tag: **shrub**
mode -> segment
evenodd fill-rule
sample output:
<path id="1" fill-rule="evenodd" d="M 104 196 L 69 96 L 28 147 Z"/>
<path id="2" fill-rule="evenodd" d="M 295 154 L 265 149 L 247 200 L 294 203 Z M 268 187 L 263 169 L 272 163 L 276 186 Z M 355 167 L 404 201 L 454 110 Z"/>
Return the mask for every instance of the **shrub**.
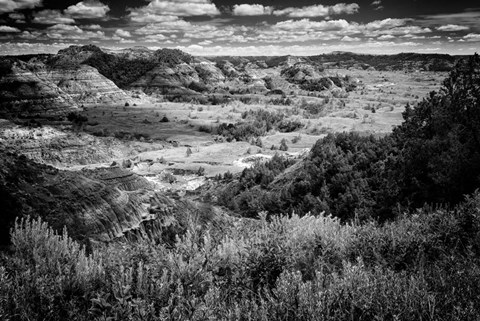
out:
<path id="1" fill-rule="evenodd" d="M 297 136 L 296 136 L 291 140 L 292 144 L 295 144 L 301 140 L 301 136 L 299 135 Z"/>
<path id="2" fill-rule="evenodd" d="M 286 143 L 286 139 L 284 138 L 283 138 L 280 143 L 280 145 L 279 150 L 283 151 L 287 151 L 288 149 L 288 147 Z"/>

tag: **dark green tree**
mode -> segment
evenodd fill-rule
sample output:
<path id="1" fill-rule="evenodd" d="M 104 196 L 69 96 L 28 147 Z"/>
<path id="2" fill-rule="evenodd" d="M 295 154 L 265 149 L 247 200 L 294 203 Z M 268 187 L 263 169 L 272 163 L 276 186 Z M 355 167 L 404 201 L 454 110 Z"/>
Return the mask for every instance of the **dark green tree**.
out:
<path id="1" fill-rule="evenodd" d="M 440 92 L 433 92 L 414 108 L 407 106 L 403 115 L 405 120 L 401 126 L 394 130 L 394 138 L 400 150 L 396 169 L 398 176 L 398 181 L 401 191 L 400 198 L 406 200 L 414 206 L 421 206 L 425 203 L 458 203 L 463 199 L 463 195 L 473 192 L 479 185 L 480 179 L 480 57 L 476 54 L 468 59 L 460 61 L 444 82 Z"/>

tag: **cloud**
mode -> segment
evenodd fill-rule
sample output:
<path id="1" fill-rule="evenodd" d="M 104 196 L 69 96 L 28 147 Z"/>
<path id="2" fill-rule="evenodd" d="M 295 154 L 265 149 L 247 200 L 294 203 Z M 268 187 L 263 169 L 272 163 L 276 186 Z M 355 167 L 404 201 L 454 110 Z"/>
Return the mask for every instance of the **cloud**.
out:
<path id="1" fill-rule="evenodd" d="M 478 22 L 480 19 L 480 10 L 475 10 L 464 12 L 459 13 L 445 14 L 429 15 L 421 16 L 421 22 L 428 26 L 435 25 L 440 25 L 440 26 L 452 24 L 453 25 L 469 26 L 473 28 L 478 28 Z"/>
<path id="2" fill-rule="evenodd" d="M 216 39 L 222 37 L 230 37 L 234 35 L 236 30 L 234 26 L 230 26 L 223 28 L 218 28 L 214 26 L 198 26 L 198 28 L 194 28 L 187 32 L 185 32 L 184 37 L 188 38 L 201 39 Z"/>
<path id="3" fill-rule="evenodd" d="M 122 29 L 118 29 L 117 31 L 116 29 L 115 35 L 120 36 L 118 37 L 128 38 L 132 36 L 130 32 L 128 31 L 126 31 Z"/>
<path id="4" fill-rule="evenodd" d="M 96 0 L 87 1 L 82 1 L 74 5 L 69 6 L 65 11 L 65 13 L 75 18 L 82 19 L 104 18 L 110 10 L 109 6 L 102 3 Z"/>
<path id="5" fill-rule="evenodd" d="M 0 27 L 0 33 L 17 33 L 22 32 L 17 28 L 3 25 L 1 26 Z"/>
<path id="6" fill-rule="evenodd" d="M 20 38 L 25 39 L 33 40 L 34 39 L 38 39 L 42 36 L 41 32 L 35 31 L 29 32 L 31 31 L 23 31 L 19 36 Z"/>
<path id="7" fill-rule="evenodd" d="M 240 16 L 254 16 L 265 15 L 269 15 L 273 12 L 273 8 L 269 6 L 265 6 L 258 4 L 241 4 L 239 5 L 234 5 L 233 10 L 233 15 Z"/>
<path id="8" fill-rule="evenodd" d="M 387 19 L 380 20 L 376 20 L 366 24 L 365 27 L 369 30 L 377 30 L 386 29 L 403 26 L 409 21 L 412 19 L 399 19 L 385 18 Z"/>
<path id="9" fill-rule="evenodd" d="M 363 43 L 346 41 L 333 44 L 327 44 L 323 43 L 312 45 L 261 45 L 239 46 L 224 45 L 204 46 L 193 45 L 185 46 L 176 46 L 175 48 L 195 55 L 204 56 L 217 56 L 220 51 L 223 55 L 260 56 L 271 55 L 269 56 L 297 55 L 301 56 L 306 55 L 317 55 L 322 53 L 326 53 L 334 51 L 351 51 L 360 53 L 383 54 L 391 54 L 400 52 L 411 51 L 411 47 L 419 48 L 421 44 L 412 42 L 400 43 L 377 41 L 368 42 L 368 47 Z M 150 49 L 158 49 L 156 46 Z"/>
<path id="10" fill-rule="evenodd" d="M 364 33 L 365 36 L 369 36 L 390 35 L 399 35 L 397 36 L 406 35 L 413 35 L 426 33 L 430 33 L 433 31 L 429 28 L 424 28 L 419 26 L 413 25 L 409 25 L 411 26 L 406 26 L 390 28 L 370 30 L 367 29 Z"/>
<path id="11" fill-rule="evenodd" d="M 345 36 L 340 40 L 343 42 L 353 42 L 362 40 L 361 38 L 355 37 Z"/>
<path id="12" fill-rule="evenodd" d="M 280 10 L 275 10 L 272 14 L 279 16 L 285 15 L 289 17 L 325 17 L 333 15 L 348 14 L 352 14 L 357 13 L 360 7 L 357 3 L 346 4 L 344 3 L 340 3 L 332 6 L 316 5 L 303 7 L 301 8 L 291 7 Z"/>
<path id="13" fill-rule="evenodd" d="M 156 22 L 171 21 L 176 19 L 176 17 L 197 16 L 215 16 L 220 14 L 220 12 L 215 5 L 209 0 L 185 0 L 187 1 L 179 0 L 150 0 L 150 3 L 146 6 L 138 8 L 129 9 L 130 11 L 129 17 L 132 21 L 145 23 Z"/>
<path id="14" fill-rule="evenodd" d="M 132 21 L 135 22 L 144 23 L 165 22 L 178 20 L 178 16 L 166 15 L 160 15 L 149 13 L 143 13 L 139 11 L 132 11 L 129 16 Z"/>
<path id="15" fill-rule="evenodd" d="M 191 30 L 195 27 L 191 23 L 184 20 L 178 20 L 174 21 L 169 21 L 157 23 L 152 23 L 138 29 L 133 32 L 141 35 L 150 35 L 164 33 L 180 32 L 182 31 Z"/>
<path id="16" fill-rule="evenodd" d="M 56 25 L 49 27 L 46 34 L 48 38 L 61 40 L 65 39 L 76 40 L 87 40 L 95 38 L 101 38 L 101 39 L 105 38 L 104 32 L 100 31 L 85 31 L 77 26 L 64 24 L 56 24 Z"/>
<path id="17" fill-rule="evenodd" d="M 331 30 L 339 30 L 348 28 L 350 25 L 350 23 L 343 19 L 337 20 L 313 21 L 306 19 L 299 20 L 289 20 L 283 21 L 276 23 L 273 27 L 274 29 L 291 30 L 320 30 L 324 31 Z"/>
<path id="18" fill-rule="evenodd" d="M 9 18 L 13 20 L 17 23 L 25 23 L 25 15 L 21 13 L 10 13 L 8 16 Z"/>
<path id="19" fill-rule="evenodd" d="M 12 12 L 16 10 L 26 9 L 30 9 L 41 6 L 42 4 L 42 0 L 0 0 L 0 13 L 3 13 Z"/>
<path id="20" fill-rule="evenodd" d="M 100 30 L 103 28 L 100 25 L 96 24 L 90 24 L 92 25 L 88 25 L 82 26 L 82 29 L 93 30 Z"/>
<path id="21" fill-rule="evenodd" d="M 371 6 L 375 7 L 372 9 L 376 10 L 380 10 L 384 9 L 384 6 L 380 4 L 382 4 L 382 0 L 376 0 L 372 2 L 371 5 Z"/>
<path id="22" fill-rule="evenodd" d="M 378 37 L 377 40 L 388 40 L 395 39 L 395 36 L 391 35 L 382 35 Z"/>
<path id="23" fill-rule="evenodd" d="M 34 18 L 32 22 L 40 24 L 68 24 L 75 23 L 75 20 L 68 16 L 62 13 L 58 10 L 53 10 L 47 9 L 34 14 Z"/>
<path id="24" fill-rule="evenodd" d="M 443 31 L 452 32 L 457 31 L 461 31 L 471 29 L 467 26 L 464 26 L 452 24 L 447 24 L 449 25 L 444 25 L 436 28 L 436 30 Z"/>
<path id="25" fill-rule="evenodd" d="M 151 42 L 156 43 L 161 42 L 167 39 L 167 37 L 165 35 L 161 34 L 156 34 L 152 35 L 149 35 L 145 36 L 144 41 L 147 42 Z"/>
<path id="26" fill-rule="evenodd" d="M 474 33 L 470 33 L 466 35 L 462 38 L 468 41 L 480 41 L 480 34 Z"/>

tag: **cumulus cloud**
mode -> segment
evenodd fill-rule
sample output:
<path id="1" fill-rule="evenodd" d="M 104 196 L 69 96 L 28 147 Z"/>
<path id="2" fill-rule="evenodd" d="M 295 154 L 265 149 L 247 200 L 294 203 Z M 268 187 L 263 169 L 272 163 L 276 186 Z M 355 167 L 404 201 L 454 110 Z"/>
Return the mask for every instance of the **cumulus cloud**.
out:
<path id="1" fill-rule="evenodd" d="M 369 30 L 377 30 L 393 28 L 403 26 L 409 21 L 412 19 L 396 19 L 388 18 L 386 19 L 380 20 L 376 20 L 366 24 L 365 27 Z"/>
<path id="2" fill-rule="evenodd" d="M 16 10 L 26 9 L 30 9 L 41 6 L 42 4 L 42 0 L 0 0 L 0 13 L 12 12 Z"/>
<path id="3" fill-rule="evenodd" d="M 359 41 L 362 39 L 358 37 L 343 36 L 345 37 L 341 38 L 341 41 L 344 42 L 352 42 Z"/>
<path id="4" fill-rule="evenodd" d="M 215 5 L 209 0 L 150 0 L 150 3 L 146 6 L 138 8 L 130 9 L 130 13 L 129 16 L 132 21 L 146 23 L 155 22 L 172 21 L 176 19 L 176 17 L 193 16 L 215 16 L 220 14 L 220 12 Z"/>
<path id="5" fill-rule="evenodd" d="M 82 26 L 82 29 L 93 30 L 99 30 L 103 28 L 100 25 L 96 24 L 90 24 L 92 25 L 88 25 Z"/>
<path id="6" fill-rule="evenodd" d="M 21 31 L 17 28 L 4 25 L 3 25 L 1 26 L 0 27 L 0 32 L 3 33 L 18 33 Z"/>
<path id="7" fill-rule="evenodd" d="M 29 32 L 31 31 L 23 31 L 19 36 L 20 38 L 25 39 L 30 39 L 28 40 L 37 39 L 37 40 L 42 36 L 41 32 L 35 31 Z"/>
<path id="8" fill-rule="evenodd" d="M 326 31 L 339 30 L 346 29 L 350 27 L 350 23 L 344 19 L 336 20 L 312 21 L 308 19 L 303 19 L 299 20 L 288 20 L 279 22 L 274 25 L 272 29 L 293 30 L 299 30 L 303 31 L 314 30 Z"/>
<path id="9" fill-rule="evenodd" d="M 25 15 L 21 13 L 10 13 L 8 16 L 10 19 L 15 20 L 16 23 L 25 23 Z"/>
<path id="10" fill-rule="evenodd" d="M 395 39 L 395 36 L 391 35 L 382 35 L 378 37 L 377 40 L 388 40 Z"/>
<path id="11" fill-rule="evenodd" d="M 75 20 L 59 11 L 60 10 L 51 10 L 47 9 L 34 14 L 34 19 L 32 20 L 34 23 L 45 24 L 70 24 L 75 22 Z"/>
<path id="12" fill-rule="evenodd" d="M 467 26 L 464 26 L 452 24 L 448 24 L 446 25 L 440 26 L 436 28 L 437 30 L 442 31 L 450 32 L 467 30 L 471 29 Z"/>
<path id="13" fill-rule="evenodd" d="M 149 35 L 145 36 L 144 41 L 146 42 L 153 43 L 157 42 L 161 42 L 167 39 L 168 39 L 165 35 L 161 34 L 155 34 L 153 35 Z"/>
<path id="14" fill-rule="evenodd" d="M 132 36 L 130 32 L 128 31 L 126 31 L 122 29 L 118 29 L 117 31 L 116 29 L 115 35 L 120 36 L 118 37 L 128 38 Z"/>
<path id="15" fill-rule="evenodd" d="M 69 6 L 65 11 L 65 13 L 75 18 L 86 19 L 100 18 L 104 18 L 110 10 L 109 6 L 104 4 L 99 1 L 95 0 L 89 1 L 82 1 L 74 5 Z"/>
<path id="16" fill-rule="evenodd" d="M 241 4 L 239 5 L 235 5 L 233 8 L 233 15 L 240 16 L 254 16 L 265 15 L 269 15 L 273 12 L 273 8 L 269 6 L 265 6 L 258 4 Z"/>
<path id="17" fill-rule="evenodd" d="M 149 13 L 144 13 L 140 11 L 132 11 L 129 16 L 130 18 L 133 22 L 144 23 L 165 22 L 178 20 L 178 16 L 166 15 L 161 15 Z"/>
<path id="18" fill-rule="evenodd" d="M 357 3 L 346 4 L 344 3 L 341 3 L 331 6 L 318 5 L 308 6 L 300 8 L 295 7 L 291 7 L 280 10 L 275 10 L 272 14 L 279 16 L 285 15 L 289 17 L 325 17 L 333 15 L 348 14 L 352 14 L 357 13 L 360 7 Z"/>
<path id="19" fill-rule="evenodd" d="M 463 38 L 467 40 L 468 41 L 480 41 L 480 34 L 474 33 L 470 33 L 466 35 Z"/>
<path id="20" fill-rule="evenodd" d="M 104 38 L 105 36 L 104 32 L 100 31 L 85 31 L 77 26 L 64 24 L 57 24 L 48 28 L 47 29 L 47 34 L 48 38 L 55 39 L 61 39 L 61 40 L 65 39 L 76 40 L 87 40 L 95 38 Z"/>

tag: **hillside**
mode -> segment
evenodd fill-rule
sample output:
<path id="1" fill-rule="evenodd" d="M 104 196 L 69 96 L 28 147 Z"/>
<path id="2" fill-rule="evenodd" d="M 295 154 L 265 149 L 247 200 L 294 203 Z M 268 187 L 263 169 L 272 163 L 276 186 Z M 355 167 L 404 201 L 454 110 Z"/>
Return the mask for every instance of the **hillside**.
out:
<path id="1" fill-rule="evenodd" d="M 64 115 L 68 112 L 76 109 L 82 105 L 91 104 L 106 104 L 127 100 L 128 96 L 111 81 L 102 75 L 94 68 L 68 59 L 62 63 L 52 64 L 51 61 L 58 57 L 44 57 L 40 56 L 24 61 L 25 57 L 17 58 L 2 58 L 2 65 L 0 77 L 0 111 L 4 117 L 40 115 L 44 117 Z"/>
<path id="2" fill-rule="evenodd" d="M 0 204 L 2 209 L 1 222 L 1 246 L 9 243 L 8 233 L 16 218 L 29 216 L 43 219 L 59 232 L 65 226 L 73 238 L 85 243 L 103 243 L 134 236 L 143 237 L 149 234 L 154 234 L 161 230 L 165 233 L 175 233 L 169 236 L 164 234 L 165 241 L 173 241 L 167 237 L 172 237 L 183 229 L 191 213 L 197 213 L 201 219 L 211 222 L 221 216 L 221 212 L 213 207 L 198 203 L 175 199 L 156 191 L 152 182 L 128 170 L 117 167 L 103 167 L 78 171 L 67 171 L 34 162 L 25 157 L 3 150 L 0 160 Z"/>
<path id="3" fill-rule="evenodd" d="M 311 94 L 327 96 L 331 93 L 342 96 L 356 85 L 355 80 L 329 71 L 332 68 L 347 68 L 405 71 L 425 70 L 430 71 L 449 71 L 461 57 L 442 55 L 401 54 L 388 56 L 362 55 L 342 52 L 308 57 L 218 57 L 208 58 L 194 57 L 178 50 L 164 49 L 153 51 L 146 48 L 133 48 L 120 51 L 107 51 L 92 45 L 86 46 L 73 46 L 60 51 L 55 55 L 39 55 L 1 58 L 0 79 L 1 88 L 0 95 L 2 102 L 0 106 L 4 115 L 65 113 L 68 108 L 84 105 L 99 104 L 119 104 L 133 99 L 126 91 L 141 91 L 153 97 L 164 97 L 171 101 L 215 102 L 239 99 L 241 95 L 257 94 L 264 95 L 272 93 L 293 94 Z"/>
<path id="4" fill-rule="evenodd" d="M 390 220 L 402 211 L 412 210 L 426 204 L 456 204 L 462 201 L 465 195 L 472 193 L 477 189 L 480 176 L 480 124 L 478 99 L 480 86 L 480 57 L 476 55 L 465 61 L 459 62 L 444 82 L 439 92 L 433 92 L 413 108 L 408 104 L 403 114 L 404 122 L 399 126 L 395 127 L 392 134 L 380 138 L 356 133 L 345 133 L 330 134 L 316 142 L 306 157 L 293 166 L 288 159 L 277 156 L 267 162 L 245 169 L 242 174 L 232 179 L 214 182 L 205 188 L 204 193 L 216 195 L 218 203 L 254 217 L 261 211 L 306 214 L 311 213 L 318 214 L 324 212 L 340 218 L 345 222 L 374 219 L 380 221 Z"/>

